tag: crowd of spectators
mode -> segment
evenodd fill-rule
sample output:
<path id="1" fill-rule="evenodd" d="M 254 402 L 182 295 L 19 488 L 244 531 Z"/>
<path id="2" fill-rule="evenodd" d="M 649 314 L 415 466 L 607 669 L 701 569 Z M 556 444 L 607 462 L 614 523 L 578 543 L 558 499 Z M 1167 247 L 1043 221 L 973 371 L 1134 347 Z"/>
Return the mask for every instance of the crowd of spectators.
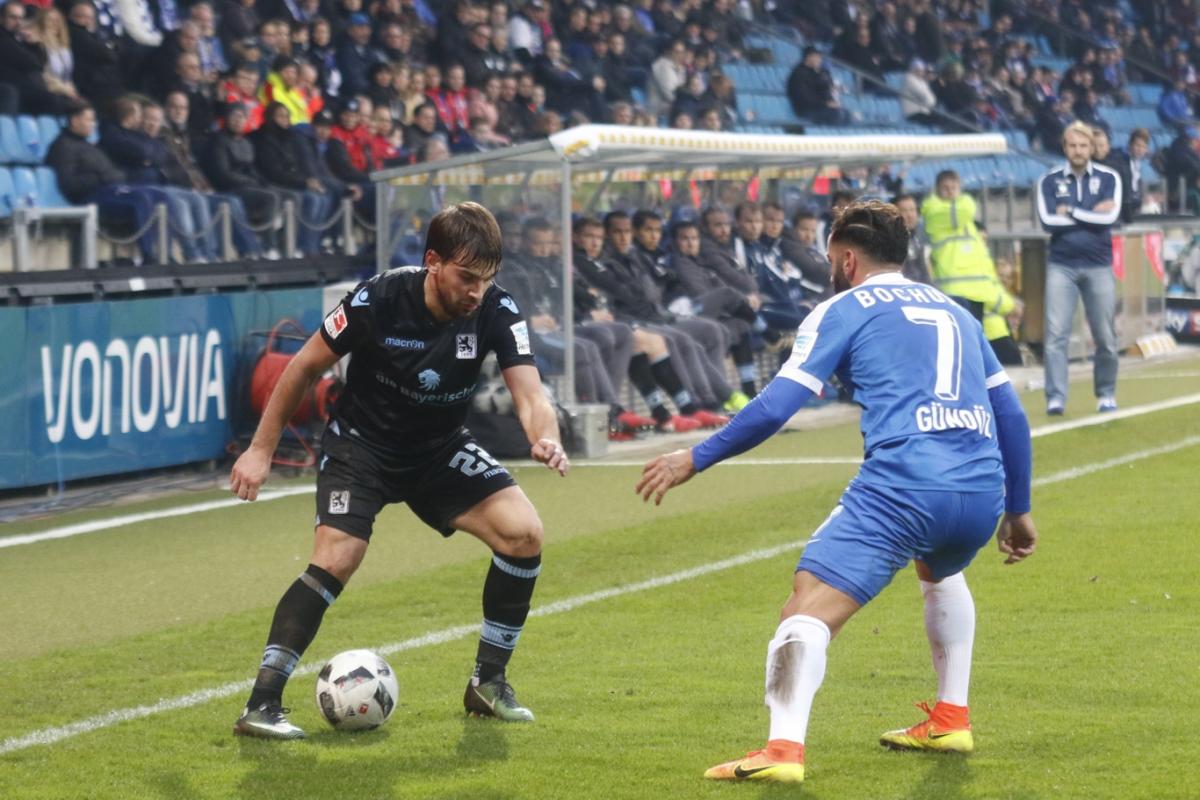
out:
<path id="1" fill-rule="evenodd" d="M 574 220 L 570 242 L 561 242 L 556 224 L 535 214 L 522 219 L 506 211 L 498 215 L 506 246 L 502 282 L 528 316 L 534 347 L 549 374 L 561 371 L 564 359 L 561 260 L 563 247 L 570 248 L 573 273 L 574 353 L 578 401 L 609 405 L 614 436 L 628 435 L 641 426 L 676 432 L 723 424 L 726 412 L 739 410 L 757 393 L 759 373 L 754 354 L 761 351 L 786 356 L 802 319 L 832 292 L 829 264 L 818 245 L 820 219 L 805 208 L 788 220 L 780 203 L 739 202 L 731 213 L 716 205 L 704 208 L 678 207 L 667 221 L 654 210 L 612 211 L 600 218 L 584 215 Z M 652 417 L 642 418 L 625 408 L 619 389 L 627 380 L 641 395 Z"/>
<path id="2" fill-rule="evenodd" d="M 533 0 L 72 0 L 8 0 L 0 29 L 0 113 L 75 115 L 94 108 L 106 162 L 87 191 L 63 189 L 72 202 L 95 196 L 100 187 L 136 187 L 139 198 L 169 196 L 172 227 L 183 233 L 204 229 L 215 208 L 228 207 L 244 256 L 261 246 L 246 231 L 276 217 L 279 203 L 291 201 L 309 224 L 328 218 L 347 196 L 364 216 L 371 214 L 368 174 L 374 169 L 506 146 L 589 121 L 725 131 L 752 119 L 740 106 L 729 65 L 773 58 L 746 43 L 753 24 L 793 27 L 809 43 L 786 85 L 796 112 L 805 121 L 839 124 L 855 121 L 842 102 L 844 89 L 830 78 L 825 52 L 870 77 L 903 70 L 902 109 L 907 121 L 953 128 L 1020 129 L 1047 150 L 1055 150 L 1062 131 L 1075 118 L 1103 127 L 1097 108 L 1127 102 L 1130 81 L 1163 81 L 1162 119 L 1185 135 L 1175 162 L 1184 165 L 1200 80 L 1200 40 L 1189 4 L 1162 0 L 878 0 L 648 0 L 556 2 Z M 1074 59 L 1062 75 L 1035 62 L 1049 30 L 1056 54 Z M 321 233 L 301 224 L 303 252 L 320 249 Z M 196 258 L 212 257 L 210 242 L 192 240 Z M 130 198 L 107 191 L 110 209 Z M 168 112 L 162 125 L 152 123 L 157 108 Z M 866 81 L 865 90 L 884 92 L 884 84 Z"/>

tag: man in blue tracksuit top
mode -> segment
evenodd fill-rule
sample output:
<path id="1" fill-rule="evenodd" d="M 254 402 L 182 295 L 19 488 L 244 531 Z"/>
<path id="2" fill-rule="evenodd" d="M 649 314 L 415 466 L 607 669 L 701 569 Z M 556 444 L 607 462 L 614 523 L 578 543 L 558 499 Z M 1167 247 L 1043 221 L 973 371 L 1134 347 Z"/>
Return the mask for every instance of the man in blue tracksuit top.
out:
<path id="1" fill-rule="evenodd" d="M 771 721 L 766 748 L 708 769 L 706 779 L 799 783 L 804 780 L 804 748 L 813 697 L 823 680 L 829 640 L 908 563 L 915 560 L 925 606 L 926 631 L 938 679 L 937 703 L 918 724 L 884 733 L 879 742 L 892 749 L 966 753 L 974 749 L 967 702 L 975 625 L 974 601 L 962 572 L 994 531 L 1009 564 L 1033 554 L 1038 536 L 1030 513 L 1031 455 L 1029 425 L 1018 397 L 977 322 L 967 310 L 935 288 L 910 281 L 900 273 L 908 252 L 908 231 L 897 207 L 871 200 L 847 205 L 832 224 L 827 247 L 837 294 L 817 306 L 799 326 L 791 356 L 765 390 L 717 434 L 694 447 L 657 457 L 646 465 L 636 491 L 659 502 L 668 491 L 723 460 L 766 441 L 835 374 L 862 410 L 864 463 L 834 509 L 805 545 L 775 636 L 768 646 L 765 693 Z"/>
<path id="2" fill-rule="evenodd" d="M 1063 414 L 1068 393 L 1068 345 L 1077 299 L 1081 297 L 1095 345 L 1094 388 L 1100 413 L 1117 410 L 1115 395 L 1118 366 L 1117 343 L 1115 328 L 1115 280 L 1112 270 L 1112 227 L 1117 221 L 1121 210 L 1122 196 L 1120 178 L 1114 170 L 1090 160 L 1092 149 L 1091 127 L 1081 122 L 1074 122 L 1063 133 L 1063 147 L 1068 163 L 1050 171 L 1039 180 L 1037 199 L 1040 223 L 1051 234 L 1045 289 L 1045 340 L 1044 344 L 1045 390 L 1048 415 Z"/>

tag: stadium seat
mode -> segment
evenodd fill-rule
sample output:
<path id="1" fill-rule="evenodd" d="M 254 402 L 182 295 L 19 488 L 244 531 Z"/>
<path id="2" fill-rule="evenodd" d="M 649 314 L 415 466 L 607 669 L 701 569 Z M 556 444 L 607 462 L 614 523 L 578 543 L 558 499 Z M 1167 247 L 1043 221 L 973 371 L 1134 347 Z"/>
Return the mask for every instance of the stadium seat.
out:
<path id="1" fill-rule="evenodd" d="M 15 118 L 7 116 L 0 116 L 0 163 L 13 163 L 19 161 L 23 154 Z"/>
<path id="2" fill-rule="evenodd" d="M 14 207 L 31 208 L 38 206 L 38 189 L 36 180 L 33 170 L 27 167 L 20 167 L 12 169 L 12 175 L 14 202 Z"/>
<path id="3" fill-rule="evenodd" d="M 63 127 L 63 123 L 56 117 L 48 115 L 37 116 L 37 123 L 41 139 L 46 152 L 58 136 Z"/>
<path id="4" fill-rule="evenodd" d="M 15 205 L 15 198 L 13 181 L 11 171 L 6 167 L 0 167 L 0 218 L 6 219 L 12 216 Z"/>
<path id="5" fill-rule="evenodd" d="M 73 204 L 63 196 L 59 188 L 56 176 L 53 170 L 48 167 L 38 167 L 35 171 L 39 206 L 47 208 L 71 207 Z"/>
<path id="6" fill-rule="evenodd" d="M 49 143 L 43 143 L 36 119 L 31 116 L 23 115 L 16 118 L 17 130 L 21 144 L 22 157 L 18 159 L 18 163 L 34 164 L 43 162 Z"/>
<path id="7" fill-rule="evenodd" d="M 1128 88 L 1133 102 L 1141 105 L 1156 106 L 1160 99 L 1163 91 L 1162 85 L 1155 83 L 1129 83 Z"/>
<path id="8" fill-rule="evenodd" d="M 1152 129 L 1157 126 L 1159 122 L 1156 109 L 1144 107 L 1132 107 L 1128 109 L 1128 116 L 1133 128 L 1139 128 L 1137 127 Z"/>

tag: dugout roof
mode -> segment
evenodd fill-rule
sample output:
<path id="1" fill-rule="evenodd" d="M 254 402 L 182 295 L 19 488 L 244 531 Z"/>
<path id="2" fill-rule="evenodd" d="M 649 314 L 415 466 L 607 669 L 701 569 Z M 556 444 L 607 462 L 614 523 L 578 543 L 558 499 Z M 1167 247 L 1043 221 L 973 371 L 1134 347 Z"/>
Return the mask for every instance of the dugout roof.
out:
<path id="1" fill-rule="evenodd" d="M 576 184 L 604 180 L 636 180 L 690 177 L 695 179 L 765 177 L 786 177 L 791 170 L 813 170 L 827 165 L 838 167 L 998 154 L 1006 153 L 1006 140 L 999 134 L 923 135 L 902 134 L 868 135 L 853 137 L 726 133 L 609 125 L 586 125 L 565 130 L 544 139 L 486 152 L 460 155 L 446 160 L 393 168 L 373 173 L 372 179 L 398 185 L 419 185 L 435 181 L 443 185 L 478 185 L 560 181 L 566 172 Z"/>

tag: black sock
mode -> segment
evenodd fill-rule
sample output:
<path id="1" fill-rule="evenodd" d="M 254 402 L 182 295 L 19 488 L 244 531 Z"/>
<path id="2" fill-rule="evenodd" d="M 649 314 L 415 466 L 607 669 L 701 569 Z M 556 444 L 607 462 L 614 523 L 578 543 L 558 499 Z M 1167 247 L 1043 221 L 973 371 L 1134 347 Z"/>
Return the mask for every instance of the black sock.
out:
<path id="1" fill-rule="evenodd" d="M 517 643 L 530 608 L 530 603 L 541 564 L 541 555 L 524 558 L 495 553 L 483 588 L 483 622 L 476 660 L 475 675 L 481 683 L 503 673 Z"/>
<path id="2" fill-rule="evenodd" d="M 303 653 L 316 634 L 326 610 L 342 591 L 343 585 L 337 578 L 319 567 L 309 564 L 305 571 L 286 591 L 277 606 L 260 667 L 248 703 L 249 708 L 256 708 L 263 702 L 281 703 L 284 687 Z"/>
<path id="3" fill-rule="evenodd" d="M 738 372 L 742 390 L 747 396 L 754 397 L 757 393 L 756 377 L 757 373 L 754 363 L 753 353 L 747 339 L 743 339 L 731 346 L 730 353 Z"/>
<path id="4" fill-rule="evenodd" d="M 690 392 L 686 389 L 673 365 L 670 355 L 666 355 L 651 364 L 651 370 L 657 384 L 669 393 L 681 413 L 686 415 L 695 414 L 698 408 Z"/>
<path id="5" fill-rule="evenodd" d="M 657 386 L 648 357 L 644 353 L 635 355 L 631 360 L 628 369 L 628 374 L 632 383 L 644 399 L 651 412 L 652 417 L 658 422 L 664 422 L 670 419 L 672 413 L 665 407 L 666 396 Z"/>

